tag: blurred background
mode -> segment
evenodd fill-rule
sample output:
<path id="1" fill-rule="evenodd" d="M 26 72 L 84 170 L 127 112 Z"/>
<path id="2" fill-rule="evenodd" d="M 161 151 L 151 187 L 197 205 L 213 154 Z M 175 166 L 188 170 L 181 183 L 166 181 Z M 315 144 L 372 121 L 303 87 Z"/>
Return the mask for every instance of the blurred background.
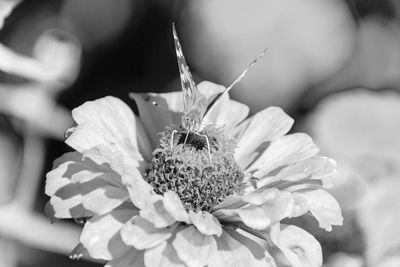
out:
<path id="1" fill-rule="evenodd" d="M 227 85 L 266 47 L 267 54 L 232 91 L 231 97 L 249 105 L 252 113 L 271 105 L 280 106 L 296 120 L 294 131 L 302 131 L 311 134 L 323 154 L 335 158 L 340 172 L 331 182 L 331 191 L 341 204 L 345 219 L 343 227 L 337 227 L 329 233 L 318 230 L 317 223 L 307 217 L 295 221 L 316 236 L 323 246 L 326 267 L 400 267 L 400 0 L 254 0 L 250 1 L 230 0 L 144 0 L 0 0 L 0 267 L 28 266 L 99 266 L 103 263 L 70 260 L 67 256 L 75 246 L 79 237 L 80 226 L 69 221 L 51 224 L 44 214 L 44 206 L 48 199 L 44 194 L 45 174 L 51 169 L 53 160 L 70 150 L 63 142 L 65 130 L 72 124 L 70 110 L 86 101 L 109 95 L 117 96 L 134 108 L 128 97 L 129 92 L 163 92 L 181 90 L 170 24 L 175 22 L 188 63 L 197 82 L 207 80 Z"/>

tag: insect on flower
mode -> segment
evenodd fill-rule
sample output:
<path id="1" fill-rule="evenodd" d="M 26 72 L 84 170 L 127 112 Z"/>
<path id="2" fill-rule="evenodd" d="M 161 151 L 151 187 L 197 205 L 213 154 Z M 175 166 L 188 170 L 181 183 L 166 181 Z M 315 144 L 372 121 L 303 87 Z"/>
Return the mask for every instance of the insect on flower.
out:
<path id="1" fill-rule="evenodd" d="M 211 160 L 211 156 L 210 143 L 207 135 L 201 133 L 201 128 L 205 125 L 202 125 L 203 120 L 216 105 L 221 98 L 227 93 L 245 76 L 247 72 L 265 53 L 266 49 L 244 69 L 238 77 L 222 92 L 208 99 L 203 95 L 200 92 L 197 88 L 183 54 L 181 46 L 176 31 L 174 23 L 173 26 L 173 34 L 178 65 L 179 67 L 180 77 L 183 95 L 184 109 L 181 119 L 181 124 L 185 131 L 185 138 L 183 143 L 186 144 L 191 133 L 198 136 L 205 138 L 207 145 L 209 159 Z M 171 137 L 171 148 L 173 147 L 174 135 L 179 131 L 173 130 Z"/>
<path id="2" fill-rule="evenodd" d="M 225 267 L 236 266 L 272 267 L 281 266 L 282 254 L 294 266 L 322 266 L 322 249 L 317 240 L 308 232 L 283 220 L 310 214 L 315 217 L 321 228 L 331 232 L 333 225 L 341 225 L 343 220 L 339 204 L 324 188 L 326 180 L 337 174 L 334 160 L 317 155 L 318 150 L 311 137 L 302 133 L 287 134 L 295 121 L 277 107 L 269 107 L 248 118 L 249 107 L 229 98 L 228 91 L 244 76 L 246 72 L 262 55 L 250 64 L 228 88 L 205 80 L 196 87 L 185 61 L 176 33 L 173 28 L 182 84 L 183 100 L 181 92 L 161 93 L 130 93 L 138 108 L 138 116 L 123 101 L 111 96 L 87 102 L 71 111 L 76 123 L 69 132 L 65 142 L 76 151 L 66 153 L 54 162 L 53 170 L 46 174 L 46 194 L 51 197 L 46 212 L 51 219 L 73 218 L 84 224 L 79 243 L 71 253 L 72 260 L 84 257 L 107 260 L 106 267 L 139 266 L 153 267 L 169 266 L 174 267 L 189 266 Z M 152 99 L 167 104 L 164 111 L 154 108 Z"/>

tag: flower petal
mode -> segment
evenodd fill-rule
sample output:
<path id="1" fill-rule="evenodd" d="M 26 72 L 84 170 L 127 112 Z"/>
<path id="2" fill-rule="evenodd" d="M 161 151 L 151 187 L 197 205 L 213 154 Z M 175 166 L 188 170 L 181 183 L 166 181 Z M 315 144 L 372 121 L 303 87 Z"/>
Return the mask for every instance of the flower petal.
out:
<path id="1" fill-rule="evenodd" d="M 276 198 L 276 196 L 278 193 L 278 189 L 274 188 L 269 188 L 258 192 L 259 191 L 251 193 L 250 193 L 243 196 L 243 200 L 249 203 L 257 206 L 261 206 L 263 204 Z"/>
<path id="2" fill-rule="evenodd" d="M 67 153 L 55 161 L 55 168 L 46 175 L 46 192 L 51 198 L 50 202 L 55 210 L 55 216 L 61 218 L 66 218 L 88 216 L 88 211 L 98 214 L 102 214 L 107 213 L 127 200 L 129 196 L 127 191 L 121 182 L 120 175 L 111 169 L 111 165 L 95 151 L 96 147 L 89 151 L 85 151 L 84 155 L 78 152 Z"/>
<path id="3" fill-rule="evenodd" d="M 123 157 L 122 153 L 118 152 L 114 152 L 108 147 L 103 145 L 99 145 L 88 150 L 82 151 L 82 160 L 85 161 L 86 159 L 86 163 L 90 165 L 95 169 L 110 172 L 110 170 L 118 174 L 122 174 L 125 169 L 125 162 L 123 161 Z M 117 181 L 120 182 L 120 178 L 119 175 Z"/>
<path id="4" fill-rule="evenodd" d="M 310 158 L 318 153 L 318 149 L 315 145 L 311 138 L 307 135 L 302 133 L 297 133 L 295 134 L 287 135 L 280 138 L 274 141 L 272 141 L 268 147 L 259 157 L 245 172 L 256 172 L 252 175 L 257 178 L 261 178 L 266 175 L 270 172 L 279 167 L 283 166 L 303 160 Z"/>
<path id="5" fill-rule="evenodd" d="M 293 194 L 294 203 L 293 207 L 292 212 L 289 216 L 293 218 L 301 216 L 305 214 L 309 211 L 309 206 L 306 199 L 300 196 L 295 195 Z"/>
<path id="6" fill-rule="evenodd" d="M 222 233 L 222 228 L 220 222 L 211 214 L 207 212 L 200 211 L 196 213 L 192 211 L 189 211 L 189 216 L 191 221 L 198 231 L 206 235 L 215 235 L 220 236 Z"/>
<path id="7" fill-rule="evenodd" d="M 154 194 L 153 189 L 143 178 L 139 170 L 133 167 L 130 167 L 126 169 L 124 176 L 122 174 L 122 182 L 126 187 L 129 193 L 130 198 L 133 204 L 140 209 L 144 209 L 150 200 L 153 194 Z"/>
<path id="8" fill-rule="evenodd" d="M 293 196 L 290 192 L 282 191 L 275 189 L 268 189 L 261 192 L 253 193 L 243 196 L 243 200 L 248 201 L 247 206 L 244 206 L 237 209 L 221 209 L 217 210 L 213 213 L 220 221 L 233 222 L 241 221 L 247 226 L 254 229 L 261 230 L 265 229 L 272 223 L 278 222 L 285 218 L 290 216 L 293 214 L 294 202 Z"/>
<path id="9" fill-rule="evenodd" d="M 301 161 L 289 165 L 278 171 L 278 173 L 271 177 L 266 177 L 262 178 L 257 181 L 257 188 L 261 188 L 269 185 L 272 183 L 279 181 L 298 181 L 306 179 L 319 180 L 323 180 L 323 185 L 325 180 L 330 178 L 337 174 L 336 167 L 336 162 L 330 158 L 319 156 L 314 156 L 314 157 Z"/>
<path id="10" fill-rule="evenodd" d="M 82 199 L 82 204 L 84 208 L 93 212 L 97 214 L 104 214 L 112 210 L 120 205 L 124 202 L 129 199 L 129 195 L 127 191 L 113 186 L 106 186 L 97 188 L 85 195 Z"/>
<path id="11" fill-rule="evenodd" d="M 50 188 L 53 182 L 59 183 L 60 180 L 64 181 L 65 185 L 70 182 L 83 185 L 83 184 L 96 181 L 96 183 L 104 182 L 105 184 L 117 187 L 124 188 L 121 182 L 120 174 L 113 170 L 109 161 L 104 158 L 100 158 L 96 147 L 91 150 L 86 151 L 82 154 L 78 152 L 67 153 L 60 157 L 54 165 L 54 166 L 59 165 L 47 174 L 47 183 Z M 50 195 L 55 193 L 55 190 L 59 190 L 61 186 L 50 191 L 46 191 Z"/>
<path id="12" fill-rule="evenodd" d="M 53 170 L 46 174 L 46 182 L 45 191 L 46 195 L 51 196 L 55 194 L 59 189 L 71 183 L 71 176 L 63 177 L 67 170 L 67 163 L 71 164 L 75 162 L 78 162 L 82 160 L 82 154 L 78 152 L 71 152 L 63 155 L 54 161 L 53 166 Z M 65 165 L 60 167 L 63 163 Z"/>
<path id="13" fill-rule="evenodd" d="M 259 112 L 252 117 L 248 119 L 250 122 L 247 127 L 247 128 L 238 138 L 238 148 L 235 152 L 235 158 L 237 163 L 247 162 L 247 160 L 250 156 L 262 143 L 275 140 L 284 135 L 290 130 L 294 121 L 279 108 L 277 107 L 270 107 Z M 246 167 L 245 165 L 241 165 L 241 167 Z"/>
<path id="14" fill-rule="evenodd" d="M 197 86 L 198 90 L 202 93 L 201 94 L 207 98 L 211 98 L 213 99 L 217 94 L 221 93 L 226 90 L 225 86 L 221 85 L 208 81 L 201 81 Z"/>
<path id="15" fill-rule="evenodd" d="M 54 216 L 57 218 L 74 218 L 89 217 L 94 216 L 92 212 L 85 209 L 82 205 L 82 197 L 79 195 L 78 195 L 65 199 L 61 197 L 55 196 L 51 197 L 50 201 L 51 207 L 52 205 L 54 212 L 55 210 Z"/>
<path id="16" fill-rule="evenodd" d="M 271 267 L 274 265 L 266 265 L 265 261 L 260 260 L 256 259 L 248 247 L 244 245 L 230 235 L 227 231 L 223 231 L 223 232 L 220 238 L 215 238 L 217 247 L 210 256 L 209 267 L 225 267 L 238 266 L 267 267 Z"/>
<path id="17" fill-rule="evenodd" d="M 244 206 L 248 204 L 244 201 L 243 200 L 243 196 L 239 195 L 230 195 L 221 203 L 214 207 L 212 211 L 215 211 L 221 209 L 236 209 Z"/>
<path id="18" fill-rule="evenodd" d="M 189 224 L 190 220 L 188 214 L 184 208 L 177 194 L 173 191 L 169 190 L 170 191 L 165 192 L 163 196 L 164 197 L 163 202 L 164 207 L 167 212 L 177 221 L 185 222 L 185 223 Z"/>
<path id="19" fill-rule="evenodd" d="M 218 101 L 214 108 L 205 116 L 203 120 L 202 125 L 206 125 L 211 124 L 218 126 L 224 126 L 224 132 L 229 133 L 233 128 L 247 117 L 249 112 L 249 108 L 243 104 L 229 99 L 229 95 L 225 94 Z M 224 86 L 207 81 L 202 81 L 198 86 L 199 91 L 206 97 L 211 101 L 217 96 L 217 94 L 221 93 L 226 89 Z"/>
<path id="20" fill-rule="evenodd" d="M 81 217 L 92 216 L 93 213 L 82 207 L 82 193 L 78 185 L 71 182 L 71 175 L 64 177 L 64 173 L 67 171 L 67 167 L 71 162 L 62 164 L 57 168 L 50 172 L 46 176 L 46 186 L 45 193 L 51 197 L 50 204 L 52 207 L 54 217 L 61 218 L 77 218 Z M 62 157 L 71 158 L 76 158 L 76 156 L 81 159 L 80 153 L 76 152 L 66 154 Z M 54 165 L 58 165 L 57 160 Z"/>
<path id="21" fill-rule="evenodd" d="M 89 258 L 90 256 L 88 251 L 80 242 L 72 251 L 70 254 L 70 259 L 77 260 L 81 259 L 82 258 Z"/>
<path id="22" fill-rule="evenodd" d="M 315 190 L 309 190 L 303 191 L 293 192 L 293 195 L 305 199 L 311 213 L 315 217 L 319 223 L 319 226 L 327 231 L 332 231 L 332 225 L 342 225 L 343 219 L 340 207 L 338 203 L 335 198 L 326 191 L 322 189 L 317 189 Z"/>
<path id="23" fill-rule="evenodd" d="M 214 211 L 213 214 L 219 221 L 224 222 L 241 222 L 242 220 L 239 215 L 236 209 L 218 209 Z"/>
<path id="24" fill-rule="evenodd" d="M 159 143 L 159 138 L 158 133 L 162 131 L 167 126 L 173 124 L 178 126 L 181 122 L 181 117 L 180 113 L 183 109 L 183 98 L 181 92 L 173 92 L 171 93 L 165 93 L 161 94 L 149 93 L 144 94 L 130 93 L 129 95 L 135 102 L 138 108 L 140 118 L 143 123 L 144 128 L 150 140 L 153 150 Z M 154 106 L 155 101 L 160 107 Z"/>
<path id="25" fill-rule="evenodd" d="M 179 231 L 176 235 L 175 239 L 173 240 L 172 244 L 181 260 L 186 263 L 187 266 L 192 267 L 201 267 L 210 263 L 210 257 L 215 251 L 217 247 L 214 238 L 210 236 L 205 235 L 201 233 L 193 226 L 189 226 L 183 230 Z"/>
<path id="26" fill-rule="evenodd" d="M 230 136 L 233 129 L 236 126 L 241 122 L 248 116 L 249 112 L 249 107 L 239 102 L 231 100 L 226 95 L 225 99 L 220 100 L 220 104 L 217 105 L 214 110 L 210 112 L 210 115 L 208 115 L 204 118 L 203 123 L 204 125 L 211 124 L 218 126 L 224 126 L 224 130 L 226 134 Z"/>
<path id="27" fill-rule="evenodd" d="M 125 254 L 118 258 L 112 260 L 108 262 L 105 266 L 106 267 L 126 267 L 130 266 L 139 267 L 145 267 L 144 258 L 144 252 L 133 248 L 130 248 Z"/>
<path id="28" fill-rule="evenodd" d="M 156 228 L 152 223 L 147 220 L 140 217 L 141 216 L 137 216 L 125 224 L 121 231 L 122 240 L 128 245 L 132 246 L 140 250 L 151 248 L 156 246 L 160 244 L 171 237 L 176 225 L 168 228 Z"/>
<path id="29" fill-rule="evenodd" d="M 253 205 L 238 209 L 220 209 L 213 212 L 213 214 L 220 222 L 237 223 L 242 222 L 247 226 L 254 229 L 259 230 L 264 230 L 271 224 L 271 220 L 261 207 L 251 206 Z"/>
<path id="30" fill-rule="evenodd" d="M 132 206 L 122 206 L 104 215 L 96 215 L 85 224 L 81 234 L 80 241 L 87 250 L 92 258 L 108 260 L 120 257 L 123 254 L 130 249 L 122 240 L 120 234 L 120 230 L 128 220 L 138 213 L 134 210 Z"/>
<path id="31" fill-rule="evenodd" d="M 145 129 L 144 125 L 142 121 L 139 117 L 135 116 L 136 120 L 136 124 L 138 147 L 140 152 L 146 161 L 146 162 L 150 162 L 152 158 L 152 154 L 153 148 L 151 144 L 150 138 L 147 133 Z"/>
<path id="32" fill-rule="evenodd" d="M 76 128 L 66 141 L 66 143 L 79 152 L 90 149 L 99 145 L 103 145 L 108 146 L 114 152 L 121 152 L 128 164 L 138 166 L 140 161 L 142 161 L 142 157 L 138 151 L 136 124 L 135 117 L 131 109 L 122 101 L 117 98 L 108 96 L 94 101 L 89 101 L 78 107 L 72 111 L 72 116 L 77 124 Z"/>
<path id="33" fill-rule="evenodd" d="M 304 160 L 288 166 L 283 169 L 276 176 L 283 180 L 289 180 L 291 181 L 296 180 L 303 179 L 308 176 L 311 179 L 323 179 L 330 176 L 337 174 L 336 167 L 336 162 L 330 158 L 327 157 L 317 156 L 312 157 L 312 158 Z M 304 177 L 299 178 L 303 173 Z"/>
<path id="34" fill-rule="evenodd" d="M 278 222 L 287 217 L 291 216 L 291 215 L 293 211 L 294 204 L 294 200 L 292 195 L 290 192 L 282 191 L 277 191 L 275 196 L 276 197 L 271 200 L 264 203 L 260 208 L 262 208 L 264 213 L 269 217 L 272 223 Z"/>
<path id="35" fill-rule="evenodd" d="M 276 246 L 281 250 L 293 267 L 320 267 L 322 264 L 322 252 L 321 247 L 319 243 L 312 235 L 300 228 L 295 226 L 290 225 L 288 226 L 283 226 L 281 230 L 278 234 L 274 234 L 271 239 Z"/>
<path id="36" fill-rule="evenodd" d="M 184 267 L 186 266 L 183 261 L 180 260 L 175 250 L 171 244 L 164 241 L 164 242 L 157 246 L 153 248 L 149 249 L 146 250 L 144 256 L 145 266 L 158 267 Z"/>
<path id="37" fill-rule="evenodd" d="M 163 201 L 162 197 L 158 195 L 154 195 L 148 203 L 140 212 L 140 216 L 145 219 L 151 222 L 154 226 L 158 228 L 162 228 L 167 227 L 175 223 L 176 221 L 164 207 Z"/>
<path id="38" fill-rule="evenodd" d="M 54 208 L 51 204 L 49 200 L 44 207 L 44 212 L 47 218 L 48 217 L 50 219 L 50 223 L 53 223 L 59 220 L 56 216 L 55 218 L 55 212 Z"/>
<path id="39" fill-rule="evenodd" d="M 239 209 L 237 212 L 240 217 L 242 222 L 249 227 L 258 230 L 265 230 L 271 223 L 271 219 L 267 216 L 262 208 L 261 208 L 253 206 L 243 209 Z"/>
<path id="40" fill-rule="evenodd" d="M 258 243 L 246 236 L 239 232 L 232 229 L 227 229 L 226 232 L 233 238 L 244 246 L 247 247 L 254 257 L 256 259 L 265 266 L 276 267 L 276 264 L 273 258 L 269 253 L 268 250 L 267 250 Z M 248 234 L 247 231 L 246 234 Z"/>

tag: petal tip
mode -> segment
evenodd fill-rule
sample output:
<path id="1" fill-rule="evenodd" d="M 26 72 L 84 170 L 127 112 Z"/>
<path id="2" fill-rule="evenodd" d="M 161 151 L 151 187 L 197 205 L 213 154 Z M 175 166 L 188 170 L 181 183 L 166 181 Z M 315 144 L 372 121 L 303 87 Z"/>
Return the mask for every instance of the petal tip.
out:
<path id="1" fill-rule="evenodd" d="M 89 254 L 87 249 L 80 243 L 71 251 L 69 258 L 73 260 L 79 260 L 84 257 L 89 257 Z"/>

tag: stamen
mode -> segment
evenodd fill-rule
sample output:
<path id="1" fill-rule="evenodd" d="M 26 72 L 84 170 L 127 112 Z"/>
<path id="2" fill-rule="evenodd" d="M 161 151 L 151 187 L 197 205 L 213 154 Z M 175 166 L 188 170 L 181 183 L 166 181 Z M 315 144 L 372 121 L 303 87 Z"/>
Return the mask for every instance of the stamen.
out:
<path id="1" fill-rule="evenodd" d="M 162 194 L 168 190 L 172 190 L 176 192 L 187 210 L 200 211 L 198 210 L 208 211 L 213 207 L 223 201 L 226 197 L 235 193 L 241 192 L 242 188 L 243 173 L 235 162 L 233 155 L 235 147 L 235 142 L 225 137 L 222 130 L 212 127 L 208 127 L 200 133 L 189 132 L 181 128 L 177 128 L 172 126 L 165 129 L 161 134 L 160 144 L 153 153 L 153 158 L 146 169 L 144 175 L 157 193 Z"/>

